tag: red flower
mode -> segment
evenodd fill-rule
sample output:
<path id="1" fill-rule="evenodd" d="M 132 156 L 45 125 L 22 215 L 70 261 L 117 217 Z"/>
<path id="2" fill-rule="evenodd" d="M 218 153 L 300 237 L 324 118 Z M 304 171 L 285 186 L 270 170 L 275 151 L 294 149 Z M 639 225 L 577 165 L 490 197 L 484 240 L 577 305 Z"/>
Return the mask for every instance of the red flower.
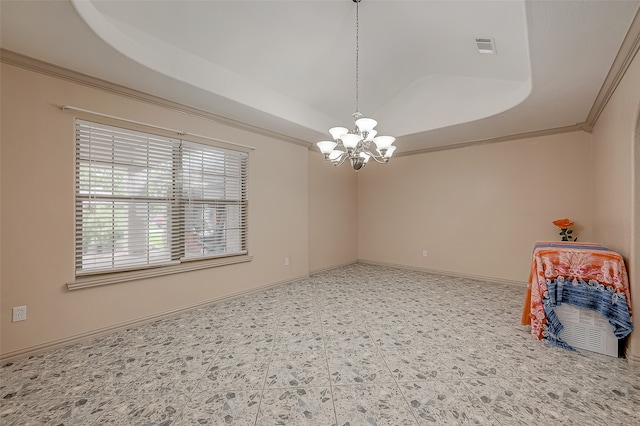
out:
<path id="1" fill-rule="evenodd" d="M 574 222 L 571 221 L 567 218 L 563 218 L 565 219 L 559 219 L 552 222 L 554 225 L 561 229 L 565 229 L 574 225 Z"/>

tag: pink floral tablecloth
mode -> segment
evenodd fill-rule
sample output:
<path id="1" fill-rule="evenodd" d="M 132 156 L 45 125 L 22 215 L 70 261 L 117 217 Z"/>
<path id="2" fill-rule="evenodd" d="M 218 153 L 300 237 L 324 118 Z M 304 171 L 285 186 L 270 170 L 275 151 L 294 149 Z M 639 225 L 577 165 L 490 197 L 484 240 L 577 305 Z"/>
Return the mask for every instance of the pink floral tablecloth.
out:
<path id="1" fill-rule="evenodd" d="M 521 322 L 524 325 L 531 325 L 531 334 L 539 340 L 544 338 L 554 341 L 562 326 L 555 329 L 548 324 L 550 315 L 556 317 L 552 309 L 563 302 L 599 311 L 610 321 L 618 338 L 626 336 L 633 329 L 631 304 L 628 277 L 624 261 L 620 254 L 594 243 L 558 242 L 539 241 L 535 245 Z M 557 318 L 552 319 L 558 323 Z"/>

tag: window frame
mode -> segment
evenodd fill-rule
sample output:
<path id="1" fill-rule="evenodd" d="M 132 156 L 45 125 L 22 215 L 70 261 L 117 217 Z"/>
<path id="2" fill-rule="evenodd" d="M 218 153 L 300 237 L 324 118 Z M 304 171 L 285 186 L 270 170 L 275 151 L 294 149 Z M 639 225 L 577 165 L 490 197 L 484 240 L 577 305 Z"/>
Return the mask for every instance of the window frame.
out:
<path id="1" fill-rule="evenodd" d="M 230 148 L 224 144 L 204 143 L 196 138 L 187 138 L 184 133 L 178 133 L 178 137 L 144 127 L 143 129 L 124 126 L 120 123 L 106 123 L 99 120 L 76 117 L 74 121 L 75 151 L 74 165 L 75 169 L 74 219 L 75 223 L 74 246 L 74 268 L 75 280 L 66 284 L 69 290 L 96 286 L 188 271 L 215 267 L 251 261 L 248 250 L 248 211 L 249 149 Z M 89 127 L 94 126 L 138 135 L 142 134 L 171 143 L 171 189 L 169 197 L 159 197 L 168 207 L 167 228 L 164 235 L 172 240 L 165 244 L 171 259 L 159 263 L 128 265 L 121 268 L 82 269 L 82 252 L 86 239 L 83 235 L 82 221 L 86 219 L 81 207 L 83 200 L 92 200 L 92 192 L 81 194 L 81 165 L 83 161 L 88 165 L 91 174 L 91 159 L 87 162 L 86 158 L 80 158 L 81 143 L 91 143 L 80 139 L 78 128 L 83 125 Z M 225 172 L 217 176 L 222 179 L 221 187 L 224 194 L 228 191 L 226 167 L 234 167 L 237 174 L 232 176 L 238 182 L 231 188 L 236 190 L 239 199 L 231 201 L 224 199 L 203 199 L 200 205 L 215 206 L 216 212 L 219 206 L 236 206 L 238 227 L 233 229 L 238 232 L 234 240 L 239 250 L 228 253 L 229 238 L 224 241 L 225 252 L 209 254 L 203 250 L 202 255 L 194 256 L 186 256 L 187 231 L 186 227 L 185 206 L 192 205 L 192 200 L 186 198 L 184 192 L 185 183 L 181 174 L 185 162 L 185 146 L 201 151 L 203 156 L 213 154 L 223 156 L 222 167 Z M 113 257 L 117 252 L 114 239 L 110 252 Z M 148 210 L 155 199 L 151 196 L 146 205 Z M 133 231 L 127 220 L 127 233 Z M 112 194 L 104 198 L 118 198 Z M 149 222 L 146 229 L 148 234 L 150 226 Z M 134 204 L 135 200 L 131 199 L 129 204 Z M 111 186 L 112 193 L 115 187 Z M 149 247 L 146 252 L 148 257 Z"/>

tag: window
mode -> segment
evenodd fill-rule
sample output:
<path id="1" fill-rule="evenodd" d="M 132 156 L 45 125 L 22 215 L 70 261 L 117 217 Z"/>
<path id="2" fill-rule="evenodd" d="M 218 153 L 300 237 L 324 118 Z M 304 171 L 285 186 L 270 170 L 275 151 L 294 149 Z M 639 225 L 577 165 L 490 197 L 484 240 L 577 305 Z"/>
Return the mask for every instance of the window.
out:
<path id="1" fill-rule="evenodd" d="M 76 120 L 76 247 L 75 260 L 77 276 L 173 265 L 188 261 L 247 254 L 247 153 L 84 121 Z"/>

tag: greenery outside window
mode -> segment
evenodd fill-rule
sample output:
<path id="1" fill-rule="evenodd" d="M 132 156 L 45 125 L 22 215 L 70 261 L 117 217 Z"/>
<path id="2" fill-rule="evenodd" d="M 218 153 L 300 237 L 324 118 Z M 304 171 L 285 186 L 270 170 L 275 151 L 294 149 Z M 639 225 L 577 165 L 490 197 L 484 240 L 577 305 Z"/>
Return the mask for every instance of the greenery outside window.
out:
<path id="1" fill-rule="evenodd" d="M 100 124 L 82 120 L 76 120 L 76 226 L 75 267 L 77 276 L 168 266 L 189 261 L 243 255 L 247 254 L 247 174 L 248 154 L 244 152 Z"/>

